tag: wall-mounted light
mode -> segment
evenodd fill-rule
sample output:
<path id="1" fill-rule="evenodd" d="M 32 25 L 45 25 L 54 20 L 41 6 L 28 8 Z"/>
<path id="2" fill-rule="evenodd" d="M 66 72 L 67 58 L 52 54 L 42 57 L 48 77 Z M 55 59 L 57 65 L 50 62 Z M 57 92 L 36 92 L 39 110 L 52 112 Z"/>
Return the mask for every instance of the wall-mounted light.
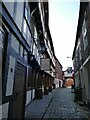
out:
<path id="1" fill-rule="evenodd" d="M 35 57 L 35 56 L 31 54 L 30 57 L 31 62 Z"/>
<path id="2" fill-rule="evenodd" d="M 24 55 L 24 56 L 28 56 L 28 60 L 32 60 L 31 61 L 36 57 L 30 52 L 25 54 Z"/>

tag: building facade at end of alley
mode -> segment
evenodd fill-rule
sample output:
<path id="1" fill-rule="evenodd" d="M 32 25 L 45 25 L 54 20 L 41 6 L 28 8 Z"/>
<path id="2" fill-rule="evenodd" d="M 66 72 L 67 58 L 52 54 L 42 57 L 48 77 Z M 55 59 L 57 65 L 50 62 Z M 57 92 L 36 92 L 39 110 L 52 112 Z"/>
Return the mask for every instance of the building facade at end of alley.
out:
<path id="1" fill-rule="evenodd" d="M 90 2 L 80 2 L 80 7 L 79 14 L 78 23 L 76 37 L 75 45 L 72 58 L 73 62 L 74 70 L 75 86 L 75 88 L 79 87 L 81 90 L 81 96 L 83 103 L 89 106 L 90 106 Z"/>
<path id="2" fill-rule="evenodd" d="M 62 70 L 62 66 L 58 60 L 55 55 L 52 39 L 49 28 L 48 23 L 49 13 L 48 6 L 48 2 L 44 2 L 40 0 L 39 2 L 5 2 L 0 2 L 0 118 L 24 118 L 25 108 L 33 99 L 42 99 L 43 95 L 47 95 L 56 87 L 62 87 L 62 81 L 63 77 Z M 58 86 L 55 86 L 55 79 L 58 83 Z"/>

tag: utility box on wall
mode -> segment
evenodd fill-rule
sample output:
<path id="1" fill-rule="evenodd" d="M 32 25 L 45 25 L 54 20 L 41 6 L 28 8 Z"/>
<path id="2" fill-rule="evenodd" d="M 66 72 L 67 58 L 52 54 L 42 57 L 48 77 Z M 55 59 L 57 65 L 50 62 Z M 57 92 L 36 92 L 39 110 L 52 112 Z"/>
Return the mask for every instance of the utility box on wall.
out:
<path id="1" fill-rule="evenodd" d="M 50 59 L 43 58 L 42 57 L 40 61 L 41 69 L 41 70 L 48 71 L 50 71 Z"/>

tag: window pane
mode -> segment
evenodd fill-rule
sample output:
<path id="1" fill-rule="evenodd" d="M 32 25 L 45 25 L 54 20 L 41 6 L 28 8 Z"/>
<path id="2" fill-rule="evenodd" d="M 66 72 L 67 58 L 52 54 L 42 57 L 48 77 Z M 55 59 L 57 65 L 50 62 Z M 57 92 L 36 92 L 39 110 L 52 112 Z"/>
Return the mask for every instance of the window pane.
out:
<path id="1" fill-rule="evenodd" d="M 2 102 L 2 64 L 3 60 L 2 62 L 3 57 L 2 59 L 3 50 L 4 40 L 4 34 L 0 29 L 0 105 Z"/>
<path id="2" fill-rule="evenodd" d="M 24 46 L 20 45 L 20 56 L 24 57 L 23 56 L 23 47 Z"/>
<path id="3" fill-rule="evenodd" d="M 0 49 L 3 48 L 3 44 L 4 40 L 3 42 L 4 38 L 4 35 L 0 29 Z"/>
<path id="4" fill-rule="evenodd" d="M 27 62 L 28 60 L 28 54 L 26 50 L 24 50 L 24 58 Z"/>
<path id="5" fill-rule="evenodd" d="M 19 52 L 19 44 L 18 40 L 13 36 L 15 35 L 12 35 L 11 40 L 11 46 L 18 54 Z"/>
<path id="6" fill-rule="evenodd" d="M 28 15 L 28 10 L 25 6 L 25 17 L 27 21 Z"/>
<path id="7" fill-rule="evenodd" d="M 35 25 L 34 27 L 34 36 L 36 42 L 37 40 L 37 31 Z"/>
<path id="8" fill-rule="evenodd" d="M 24 18 L 23 29 L 23 35 L 25 38 L 26 40 L 26 31 L 27 25 L 25 20 Z"/>
<path id="9" fill-rule="evenodd" d="M 30 46 L 31 34 L 30 32 L 29 29 L 26 30 L 28 31 L 27 34 L 28 32 L 27 37 L 27 41 Z"/>
<path id="10" fill-rule="evenodd" d="M 26 2 L 25 7 L 25 15 L 24 15 L 27 21 L 29 26 L 30 26 L 30 6 L 28 4 L 30 3 Z"/>

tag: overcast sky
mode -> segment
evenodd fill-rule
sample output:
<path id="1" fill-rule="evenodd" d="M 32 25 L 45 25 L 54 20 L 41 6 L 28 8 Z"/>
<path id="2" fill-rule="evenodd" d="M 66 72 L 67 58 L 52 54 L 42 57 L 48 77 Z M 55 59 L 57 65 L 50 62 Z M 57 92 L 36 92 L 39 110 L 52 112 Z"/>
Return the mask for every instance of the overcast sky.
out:
<path id="1" fill-rule="evenodd" d="M 63 1 L 57 0 L 49 0 L 49 26 L 52 38 L 53 43 L 56 56 L 62 65 L 63 66 L 63 70 L 66 70 L 68 66 L 69 67 L 73 66 L 72 62 L 72 58 L 67 58 L 67 56 L 72 57 L 74 47 L 75 43 L 76 34 L 78 21 L 79 9 L 79 0 L 61 0 Z M 66 2 L 67 1 L 69 2 Z"/>

